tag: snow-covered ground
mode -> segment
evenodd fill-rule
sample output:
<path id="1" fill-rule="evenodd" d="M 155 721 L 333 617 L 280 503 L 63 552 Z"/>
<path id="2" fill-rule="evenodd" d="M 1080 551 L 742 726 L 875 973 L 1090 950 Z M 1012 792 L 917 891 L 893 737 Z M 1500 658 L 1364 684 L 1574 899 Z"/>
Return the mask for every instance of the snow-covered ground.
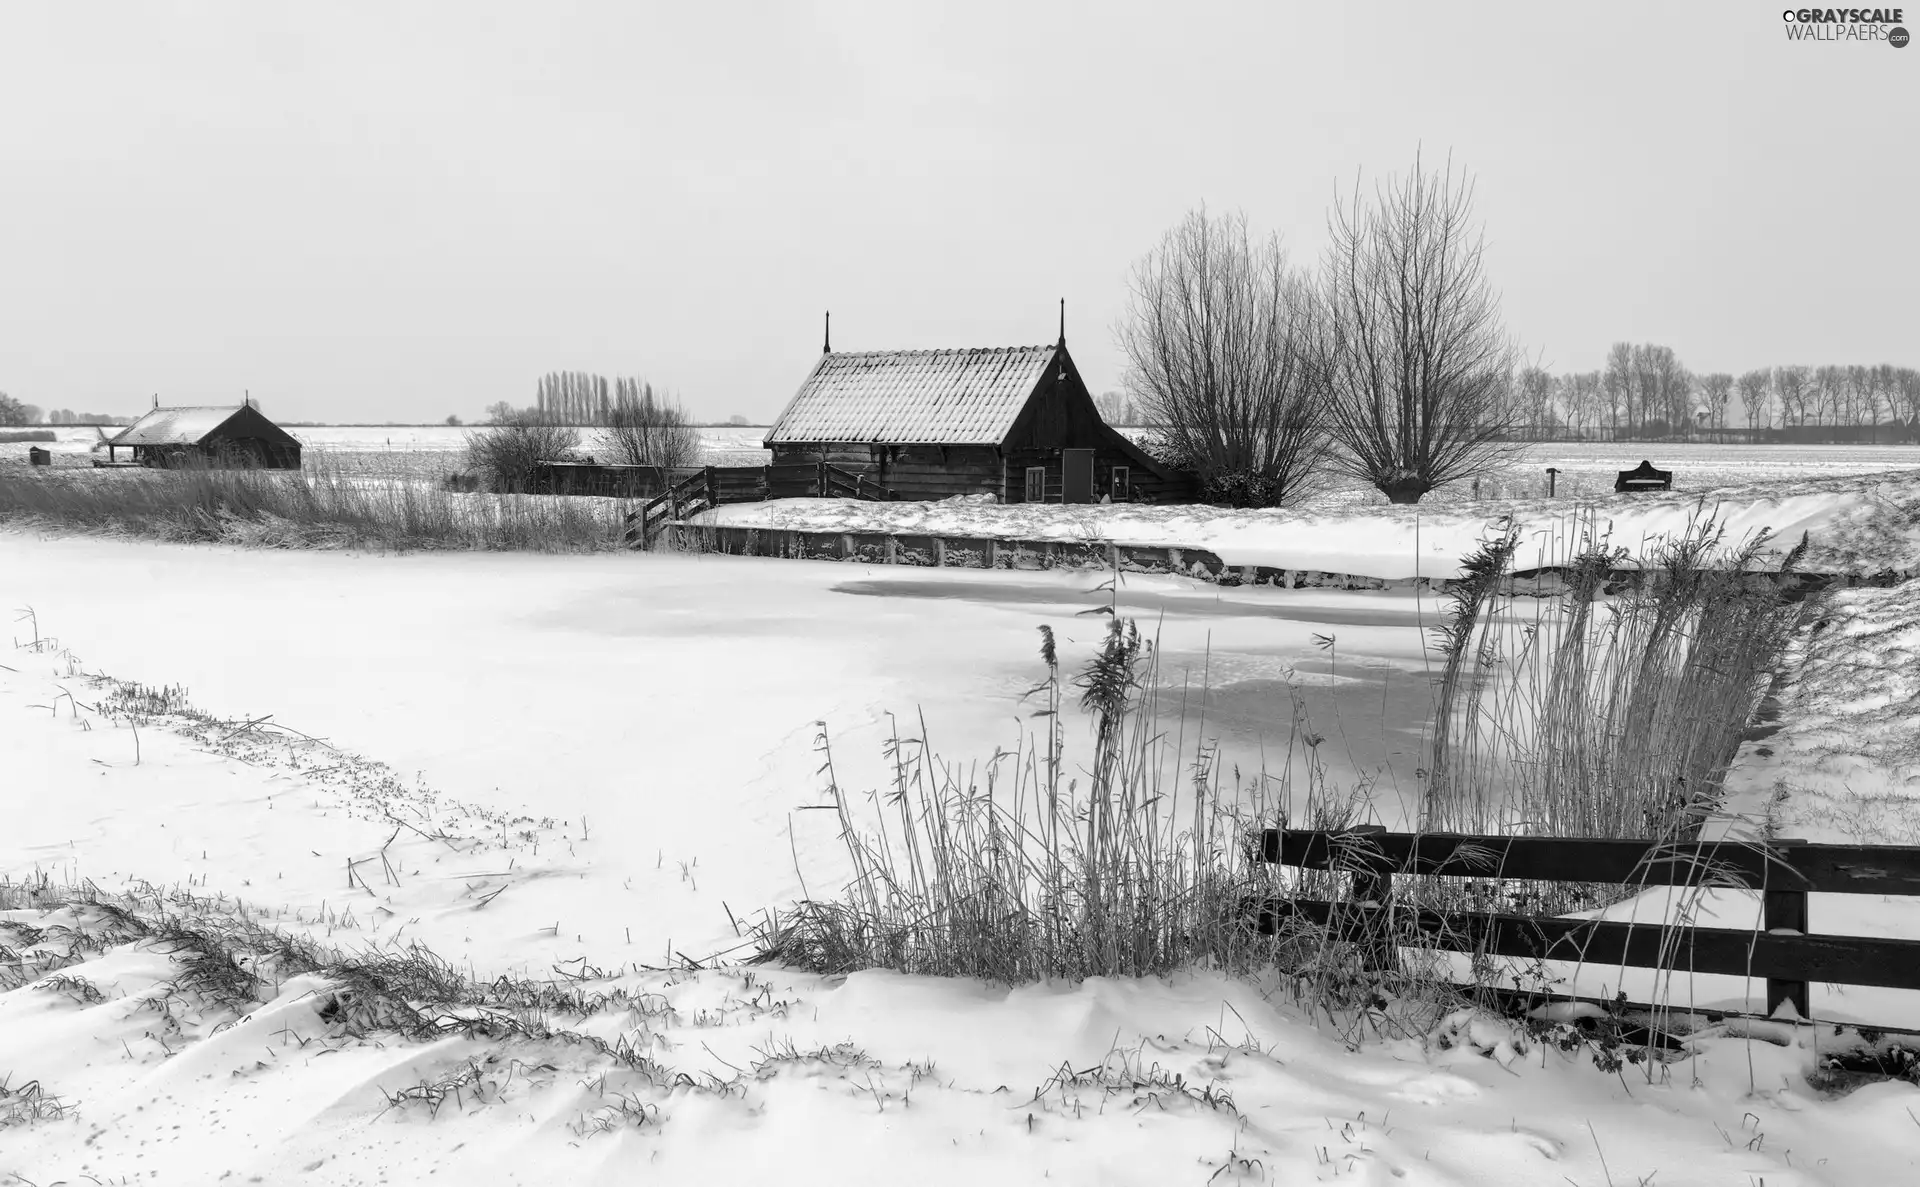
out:
<path id="1" fill-rule="evenodd" d="M 180 968 L 155 946 L 102 941 L 42 984 L 0 994 L 0 1115 L 32 1080 L 72 1112 L 0 1129 L 0 1181 L 409 1182 L 444 1176 L 464 1182 L 1219 1182 L 1879 1184 L 1912 1180 L 1920 1163 L 1920 1089 L 1890 1082 L 1831 1099 L 1806 1084 L 1819 1037 L 1803 1029 L 1788 1047 L 1717 1031 L 1683 1061 L 1604 1075 L 1585 1057 L 1502 1045 L 1514 1036 L 1488 1021 L 1350 1050 L 1266 987 L 1207 974 L 1017 989 L 874 973 L 827 979 L 775 969 L 648 970 L 740 948 L 742 924 L 842 871 L 831 814 L 799 811 L 818 800 L 817 720 L 826 722 L 843 784 L 879 788 L 889 711 L 952 759 L 984 759 L 1030 725 L 1019 698 L 1038 676 L 1036 624 L 1053 625 L 1072 669 L 1099 635 L 1097 575 L 906 570 L 707 556 L 353 555 L 251 551 L 0 533 L 0 606 L 32 609 L 0 658 L 0 781 L 8 791 L 0 873 L 117 888 L 139 879 L 337 946 L 422 942 L 474 977 L 584 975 L 605 1000 L 571 1027 L 646 1054 L 644 1072 L 575 1043 L 450 1037 L 427 1043 L 356 1039 L 320 1013 L 330 990 L 311 976 L 264 988 L 244 1021 L 168 984 Z M 1427 697 L 1423 631 L 1439 606 L 1410 592 L 1231 590 L 1168 578 L 1127 578 L 1118 603 L 1160 634 L 1167 675 L 1207 686 L 1190 701 L 1242 766 L 1283 764 L 1297 691 L 1342 780 L 1376 779 L 1384 809 L 1411 779 Z M 1847 837 L 1844 813 L 1821 814 L 1821 789 L 1871 786 L 1880 810 L 1909 822 L 1912 670 L 1911 586 L 1849 593 L 1785 701 L 1822 707 L 1742 753 L 1758 795 L 1789 775 L 1802 835 Z M 1767 497 L 1773 526 L 1883 528 L 1905 496 L 1852 497 L 1817 483 Z M 100 712 L 92 673 L 185 689 L 192 704 L 233 726 L 157 718 L 138 730 Z M 8 912 L 0 943 L 30 955 L 104 927 L 85 912 Z M 1873 903 L 1874 934 L 1916 934 L 1908 903 Z M 1386 560 L 1413 549 L 1411 526 L 1367 547 Z M 1680 516 L 1678 500 L 1634 503 L 1646 515 Z M 1819 902 L 1816 929 L 1851 930 Z"/>
<path id="2" fill-rule="evenodd" d="M 1781 552 L 1808 531 L 1813 536 L 1804 567 L 1839 572 L 1920 569 L 1920 471 L 1897 470 L 1869 476 L 1823 477 L 1731 487 L 1713 491 L 1620 495 L 1574 500 L 1528 499 L 1432 506 L 1227 511 L 1201 506 L 998 504 L 969 498 L 889 503 L 825 499 L 795 499 L 728 505 L 700 514 L 700 522 L 766 528 L 1131 544 L 1208 549 L 1230 564 L 1317 570 L 1390 579 L 1455 575 L 1462 559 L 1487 537 L 1489 522 L 1510 514 L 1522 529 L 1517 569 L 1566 562 L 1585 540 L 1602 538 L 1644 556 L 1652 541 L 1681 534 L 1690 520 L 1711 512 L 1733 542 L 1769 528 Z"/>

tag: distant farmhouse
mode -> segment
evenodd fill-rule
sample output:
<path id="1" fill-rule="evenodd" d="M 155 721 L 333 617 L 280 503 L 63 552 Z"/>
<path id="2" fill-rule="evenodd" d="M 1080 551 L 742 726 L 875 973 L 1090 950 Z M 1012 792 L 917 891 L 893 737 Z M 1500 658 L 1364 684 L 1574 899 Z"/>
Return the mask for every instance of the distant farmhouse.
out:
<path id="1" fill-rule="evenodd" d="M 107 441 L 110 461 L 118 462 L 117 449 L 128 448 L 135 464 L 169 469 L 187 467 L 300 469 L 301 445 L 295 438 L 266 418 L 256 407 L 246 404 L 238 406 L 155 408 Z"/>
<path id="2" fill-rule="evenodd" d="M 1192 478 L 1166 468 L 1103 421 L 1061 337 L 1055 346 L 836 353 L 827 349 L 764 439 L 775 466 L 822 462 L 873 479 L 900 498 L 923 500 L 988 493 L 1005 502 L 1188 501 L 1194 494 Z"/>

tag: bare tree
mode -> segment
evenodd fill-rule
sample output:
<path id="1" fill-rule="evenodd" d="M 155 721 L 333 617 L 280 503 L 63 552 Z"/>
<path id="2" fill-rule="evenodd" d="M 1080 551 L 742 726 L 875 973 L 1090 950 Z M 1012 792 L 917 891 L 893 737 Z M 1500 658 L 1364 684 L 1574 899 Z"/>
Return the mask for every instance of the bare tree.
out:
<path id="1" fill-rule="evenodd" d="M 1484 472 L 1509 458 L 1516 448 L 1506 442 L 1515 415 L 1508 394 L 1519 355 L 1502 322 L 1499 300 L 1484 271 L 1484 234 L 1472 219 L 1473 184 L 1450 164 L 1435 175 L 1418 158 L 1407 176 L 1378 185 L 1370 202 L 1355 189 L 1350 203 L 1337 204 L 1330 216 L 1330 244 L 1323 264 L 1316 378 L 1325 388 L 1329 427 L 1345 469 L 1379 489 L 1394 503 L 1414 503 L 1436 487 Z"/>
<path id="2" fill-rule="evenodd" d="M 0 427 L 23 426 L 34 422 L 28 415 L 28 406 L 17 400 L 4 392 L 0 392 Z"/>
<path id="3" fill-rule="evenodd" d="M 1649 394 L 1652 407 L 1659 409 L 1668 426 L 1668 433 L 1684 434 L 1693 422 L 1693 378 L 1673 349 L 1667 346 L 1649 345 L 1647 349 L 1652 378 L 1652 386 Z"/>
<path id="4" fill-rule="evenodd" d="M 605 425 L 595 436 L 597 447 L 608 453 L 615 464 L 662 467 L 669 470 L 697 465 L 700 455 L 700 439 L 683 408 L 669 397 L 656 393 L 651 384 L 637 379 L 617 379 L 612 396 L 598 413 Z M 592 389 L 596 404 L 604 391 L 603 385 L 595 384 Z"/>
<path id="5" fill-rule="evenodd" d="M 1892 393 L 1891 400 L 1896 400 L 1900 410 L 1904 411 L 1906 419 L 1920 426 L 1920 372 L 1912 368 L 1892 367 L 1889 380 Z"/>
<path id="6" fill-rule="evenodd" d="M 1632 345 L 1625 342 L 1615 342 L 1609 349 L 1603 374 L 1603 386 L 1607 398 L 1610 421 L 1617 435 L 1623 413 L 1630 433 L 1634 427 L 1633 372 Z"/>
<path id="7" fill-rule="evenodd" d="M 1837 421 L 1846 377 L 1845 368 L 1829 365 L 1815 368 L 1812 373 L 1812 385 L 1810 392 L 1814 406 L 1816 423 L 1827 424 Z"/>
<path id="8" fill-rule="evenodd" d="M 1126 383 L 1162 434 L 1168 456 L 1200 473 L 1206 499 L 1238 505 L 1284 505 L 1306 490 L 1327 446 L 1311 379 L 1314 301 L 1308 281 L 1291 265 L 1276 236 L 1253 242 L 1243 214 L 1211 217 L 1201 209 L 1190 214 L 1134 267 L 1128 315 L 1117 334 L 1131 364 Z"/>
<path id="9" fill-rule="evenodd" d="M 1605 417 L 1606 398 L 1601 371 L 1591 371 L 1563 376 L 1557 380 L 1557 398 L 1568 422 L 1577 427 L 1596 427 Z"/>
<path id="10" fill-rule="evenodd" d="M 1780 366 L 1774 369 L 1774 387 L 1779 397 L 1782 409 L 1783 427 L 1787 416 L 1792 415 L 1796 417 L 1799 424 L 1805 424 L 1809 394 L 1811 369 L 1803 365 Z"/>
<path id="11" fill-rule="evenodd" d="M 1118 391 L 1107 391 L 1093 397 L 1096 408 L 1104 422 L 1110 426 L 1117 426 L 1126 423 L 1124 419 L 1127 409 L 1127 400 L 1124 394 Z"/>
<path id="12" fill-rule="evenodd" d="M 1710 421 L 1714 428 L 1725 428 L 1726 410 L 1731 398 L 1735 383 L 1735 377 L 1729 373 L 1711 373 L 1698 378 L 1703 401 L 1710 412 Z"/>
<path id="13" fill-rule="evenodd" d="M 1765 368 L 1744 372 L 1735 382 L 1747 427 L 1770 427 L 1770 416 L 1766 415 L 1770 384 L 1770 374 Z"/>
<path id="14" fill-rule="evenodd" d="M 1552 429 L 1554 418 L 1554 377 L 1542 367 L 1529 365 L 1519 372 L 1516 384 L 1521 411 L 1531 435 L 1538 438 Z"/>

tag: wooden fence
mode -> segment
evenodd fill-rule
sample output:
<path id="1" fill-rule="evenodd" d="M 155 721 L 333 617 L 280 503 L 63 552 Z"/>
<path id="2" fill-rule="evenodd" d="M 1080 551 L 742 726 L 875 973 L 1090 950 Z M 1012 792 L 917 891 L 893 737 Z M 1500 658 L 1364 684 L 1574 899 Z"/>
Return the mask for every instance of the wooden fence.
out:
<path id="1" fill-rule="evenodd" d="M 646 502 L 639 510 L 626 514 L 626 542 L 633 547 L 650 548 L 666 526 L 681 522 L 705 510 L 725 504 L 797 497 L 847 498 L 874 501 L 894 499 L 896 493 L 869 479 L 826 463 L 800 465 L 771 465 L 764 467 L 707 467 L 684 474 Z"/>
<path id="2" fill-rule="evenodd" d="M 1785 1004 L 1809 1019 L 1808 982 L 1920 990 L 1920 940 L 1811 933 L 1807 899 L 1810 893 L 1920 896 L 1920 847 L 1820 844 L 1780 839 L 1763 846 L 1736 842 L 1660 844 L 1645 841 L 1393 833 L 1370 827 L 1337 832 L 1266 830 L 1260 837 L 1260 858 L 1269 863 L 1352 874 L 1351 895 L 1341 900 L 1287 900 L 1248 905 L 1260 929 L 1271 934 L 1288 915 L 1331 927 L 1343 937 L 1374 946 L 1376 958 L 1391 958 L 1379 948 L 1414 947 L 1503 956 L 1765 978 L 1769 1015 Z M 1465 878 L 1603 883 L 1631 886 L 1743 886 L 1762 897 L 1761 928 L 1741 929 L 1510 914 L 1491 911 L 1442 912 L 1394 905 L 1393 878 L 1418 874 Z"/>
<path id="3" fill-rule="evenodd" d="M 528 493 L 627 498 L 655 498 L 695 476 L 702 476 L 716 497 L 715 504 L 801 497 L 845 497 L 867 499 L 892 499 L 896 494 L 873 479 L 824 463 L 724 467 L 720 466 L 674 468 L 596 464 L 587 462 L 539 462 L 529 476 Z"/>

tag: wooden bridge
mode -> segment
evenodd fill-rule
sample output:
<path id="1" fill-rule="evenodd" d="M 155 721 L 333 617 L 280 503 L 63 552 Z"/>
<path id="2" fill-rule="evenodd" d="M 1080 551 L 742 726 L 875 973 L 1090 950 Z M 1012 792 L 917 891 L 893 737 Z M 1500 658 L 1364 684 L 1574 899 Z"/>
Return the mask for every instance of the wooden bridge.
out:
<path id="1" fill-rule="evenodd" d="M 842 498 L 871 501 L 890 501 L 898 494 L 871 479 L 826 463 L 749 467 L 705 467 L 685 474 L 626 517 L 626 542 L 633 547 L 650 548 L 667 525 L 683 521 L 706 510 L 726 504 L 809 497 Z"/>

